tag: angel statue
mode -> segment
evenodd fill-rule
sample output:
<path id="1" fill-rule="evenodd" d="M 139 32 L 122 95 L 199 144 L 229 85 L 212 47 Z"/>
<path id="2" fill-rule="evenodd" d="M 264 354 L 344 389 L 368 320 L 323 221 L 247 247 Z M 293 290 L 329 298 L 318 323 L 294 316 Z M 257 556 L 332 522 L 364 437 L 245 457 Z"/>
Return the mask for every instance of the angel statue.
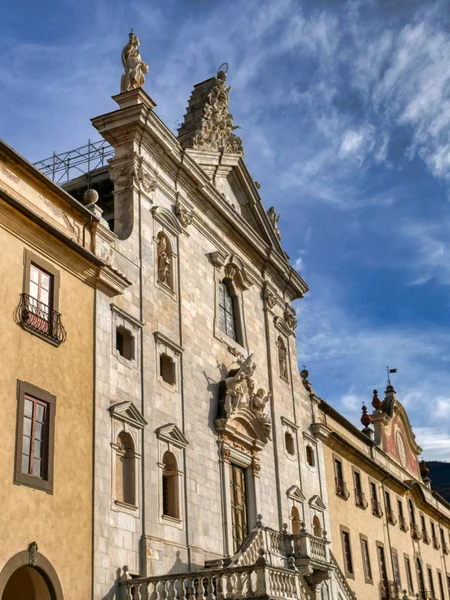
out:
<path id="1" fill-rule="evenodd" d="M 266 406 L 270 400 L 271 396 L 270 392 L 266 393 L 264 389 L 260 388 L 252 397 L 252 408 L 255 415 L 260 425 L 263 432 L 267 439 L 271 439 L 272 428 L 271 424 L 271 420 L 270 416 L 266 413 Z"/>
<path id="2" fill-rule="evenodd" d="M 250 355 L 241 365 L 236 373 L 226 379 L 225 411 L 228 418 L 236 410 L 242 407 L 248 406 L 253 388 L 253 384 L 251 378 L 256 368 L 256 364 L 252 362 L 252 355 Z M 251 389 L 249 391 L 249 384 Z"/>
<path id="3" fill-rule="evenodd" d="M 122 51 L 122 63 L 124 68 L 124 72 L 121 79 L 121 93 L 134 89 L 142 87 L 145 81 L 144 75 L 148 72 L 148 66 L 142 59 L 139 50 L 139 40 L 132 29 L 129 35 L 129 41 Z"/>
<path id="4" fill-rule="evenodd" d="M 268 209 L 267 213 L 269 220 L 270 221 L 275 232 L 279 240 L 280 238 L 281 240 L 281 235 L 280 231 L 278 227 L 278 222 L 280 218 L 280 215 L 277 215 L 274 207 L 273 206 Z"/>

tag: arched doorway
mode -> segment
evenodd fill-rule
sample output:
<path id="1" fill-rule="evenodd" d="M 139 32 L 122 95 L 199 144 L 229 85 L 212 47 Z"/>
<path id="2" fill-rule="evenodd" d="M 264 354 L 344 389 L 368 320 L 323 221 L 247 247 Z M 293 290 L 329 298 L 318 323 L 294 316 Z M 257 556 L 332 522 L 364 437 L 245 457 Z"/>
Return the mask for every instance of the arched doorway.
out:
<path id="1" fill-rule="evenodd" d="M 21 599 L 32 600 L 54 600 L 55 596 L 54 591 L 51 585 L 41 573 L 35 568 L 28 566 L 22 566 L 11 575 L 6 584 L 1 600 L 17 600 Z"/>
<path id="2" fill-rule="evenodd" d="M 38 551 L 38 547 L 36 543 L 32 543 L 27 550 L 18 553 L 11 558 L 4 566 L 0 573 L 0 600 L 64 600 L 61 584 L 54 568 L 48 559 Z"/>

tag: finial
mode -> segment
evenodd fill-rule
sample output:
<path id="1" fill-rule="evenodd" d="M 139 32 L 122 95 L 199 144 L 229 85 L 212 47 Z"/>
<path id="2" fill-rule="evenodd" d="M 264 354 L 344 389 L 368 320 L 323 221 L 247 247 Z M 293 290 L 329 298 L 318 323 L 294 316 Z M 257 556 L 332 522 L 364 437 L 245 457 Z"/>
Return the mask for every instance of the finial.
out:
<path id="1" fill-rule="evenodd" d="M 423 480 L 425 481 L 429 481 L 430 470 L 429 469 L 427 466 L 426 461 L 423 459 L 422 459 L 419 464 L 420 468 L 420 472 Z"/>
<path id="2" fill-rule="evenodd" d="M 123 49 L 122 54 L 122 62 L 124 69 L 121 81 L 121 93 L 142 87 L 145 81 L 144 75 L 148 72 L 148 66 L 142 59 L 139 50 L 139 40 L 132 28 L 129 36 L 129 40 L 127 44 Z"/>
<path id="3" fill-rule="evenodd" d="M 378 392 L 375 388 L 375 390 L 373 390 L 373 395 L 372 406 L 373 406 L 375 410 L 380 410 L 382 405 L 382 401 L 381 401 L 378 396 Z"/>
<path id="4" fill-rule="evenodd" d="M 362 406 L 362 410 L 361 423 L 366 427 L 368 427 L 371 423 L 371 419 L 370 415 L 367 414 L 367 408 L 364 403 Z"/>

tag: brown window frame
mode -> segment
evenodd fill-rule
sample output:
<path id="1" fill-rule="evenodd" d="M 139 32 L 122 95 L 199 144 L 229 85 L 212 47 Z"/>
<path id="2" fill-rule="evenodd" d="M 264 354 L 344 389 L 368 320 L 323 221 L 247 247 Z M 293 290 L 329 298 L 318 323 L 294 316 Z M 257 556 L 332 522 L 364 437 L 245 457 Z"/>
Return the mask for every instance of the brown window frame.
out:
<path id="1" fill-rule="evenodd" d="M 351 538 L 350 529 L 346 527 L 341 525 L 340 528 L 340 534 L 342 547 L 343 559 L 343 567 L 345 575 L 348 578 L 355 579 L 353 554 L 351 547 Z M 346 547 L 345 539 L 349 540 L 348 541 L 348 553 Z M 347 564 L 347 554 L 348 554 L 349 564 Z M 351 570 L 347 569 L 350 565 Z"/>
<path id="2" fill-rule="evenodd" d="M 411 595 L 414 594 L 414 584 L 412 572 L 411 567 L 411 560 L 408 554 L 404 554 L 404 559 L 406 578 L 407 585 L 408 589 L 408 593 Z"/>
<path id="3" fill-rule="evenodd" d="M 379 569 L 380 579 L 380 584 L 385 588 L 389 589 L 389 578 L 388 569 L 384 544 L 380 541 L 376 541 L 377 555 L 377 560 Z"/>
<path id="4" fill-rule="evenodd" d="M 401 573 L 400 566 L 399 553 L 395 548 L 391 548 L 391 555 L 392 565 L 393 577 L 394 581 L 398 587 L 398 590 L 402 590 Z"/>
<path id="5" fill-rule="evenodd" d="M 15 455 L 14 484 L 23 485 L 45 491 L 51 494 L 53 493 L 54 465 L 54 449 L 55 427 L 56 397 L 48 392 L 28 382 L 18 380 L 17 391 L 17 399 L 18 403 L 17 412 L 17 417 Z M 46 404 L 48 408 L 45 427 L 46 428 L 44 454 L 46 460 L 45 473 L 45 478 L 38 477 L 33 475 L 22 472 L 23 429 L 25 400 L 28 396 L 40 403 Z"/>
<path id="6" fill-rule="evenodd" d="M 369 584 L 373 584 L 373 573 L 372 566 L 370 558 L 369 544 L 369 540 L 367 536 L 360 534 L 361 553 L 362 557 L 363 566 L 365 581 L 365 583 Z M 364 543 L 367 550 L 367 562 L 364 550 Z"/>

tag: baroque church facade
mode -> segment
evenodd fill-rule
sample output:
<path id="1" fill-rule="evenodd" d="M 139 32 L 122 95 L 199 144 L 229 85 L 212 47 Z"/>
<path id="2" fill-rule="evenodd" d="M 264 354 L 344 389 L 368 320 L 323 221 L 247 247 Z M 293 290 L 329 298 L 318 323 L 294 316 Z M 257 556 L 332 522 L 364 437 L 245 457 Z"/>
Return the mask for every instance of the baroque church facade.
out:
<path id="1" fill-rule="evenodd" d="M 0 146 L 0 200 L 20 211 L 21 218 L 40 225 L 49 239 L 37 245 L 38 233 L 18 227 L 25 242 L 25 281 L 16 323 L 4 325 L 30 343 L 42 364 L 19 376 L 30 383 L 15 408 L 15 362 L 2 389 L 10 420 L 21 433 L 10 445 L 12 463 L 16 459 L 13 517 L 15 536 L 0 551 L 0 599 L 67 600 L 91 597 L 95 600 L 234 600 L 252 598 L 303 600 L 348 600 L 449 598 L 450 584 L 446 564 L 450 506 L 430 489 L 424 466 L 419 472 L 417 446 L 405 412 L 392 390 L 364 417 L 361 433 L 316 394 L 305 370 L 298 372 L 295 338 L 297 323 L 292 303 L 309 290 L 283 250 L 275 208 L 266 209 L 244 160 L 243 147 L 230 114 L 226 64 L 213 77 L 194 86 L 178 136 L 173 134 L 156 115 L 154 102 L 142 87 L 148 68 L 140 56 L 138 39 L 132 31 L 122 54 L 124 72 L 115 110 L 92 120 L 112 158 L 59 187 L 7 146 Z M 35 517 L 24 519 L 14 508 L 34 499 L 43 514 L 57 515 L 60 534 L 73 542 L 62 545 L 47 527 L 34 527 Z M 67 383 L 72 380 L 84 396 L 75 420 Z M 62 419 L 76 427 L 79 438 L 75 454 L 67 444 Z M 25 414 L 26 400 L 48 411 L 50 421 Z M 434 523 L 433 553 L 424 539 L 422 516 Z M 44 448 L 39 472 L 31 461 L 29 448 Z M 63 376 L 58 388 L 51 377 L 55 367 Z M 79 492 L 69 511 L 72 480 Z M 404 527 L 395 528 L 402 501 Z M 66 330 L 54 329 L 53 320 L 66 322 Z M 48 357 L 38 345 L 51 342 Z M 74 279 L 58 276 L 63 266 Z M 26 588 L 16 573 L 28 576 Z M 79 317 L 82 306 L 92 319 Z M 62 466 L 72 464 L 71 479 Z M 25 455 L 22 467 L 16 455 Z"/>

